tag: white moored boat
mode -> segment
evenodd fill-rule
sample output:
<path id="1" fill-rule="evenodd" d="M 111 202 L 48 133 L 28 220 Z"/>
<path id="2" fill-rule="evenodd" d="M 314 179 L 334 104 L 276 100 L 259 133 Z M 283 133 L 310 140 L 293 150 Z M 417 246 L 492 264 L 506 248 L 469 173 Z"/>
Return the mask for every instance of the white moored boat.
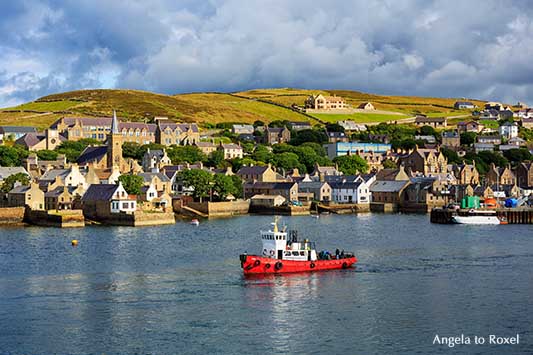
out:
<path id="1" fill-rule="evenodd" d="M 506 222 L 501 220 L 496 214 L 496 211 L 469 210 L 466 214 L 459 214 L 452 217 L 452 222 L 458 224 L 478 224 L 493 225 L 506 224 Z"/>

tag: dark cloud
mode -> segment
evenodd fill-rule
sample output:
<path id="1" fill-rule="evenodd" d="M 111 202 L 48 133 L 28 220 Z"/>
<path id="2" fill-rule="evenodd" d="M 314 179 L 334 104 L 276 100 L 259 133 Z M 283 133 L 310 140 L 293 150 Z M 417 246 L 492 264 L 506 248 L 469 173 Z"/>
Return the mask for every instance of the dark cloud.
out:
<path id="1" fill-rule="evenodd" d="M 533 6 L 527 1 L 328 1 L 196 1 L 156 0 L 152 1 L 54 0 L 30 1 L 11 2 L 2 9 L 0 28 L 3 34 L 0 46 L 0 106 L 30 100 L 52 92 L 91 87 L 126 87 L 168 93 L 199 91 L 231 91 L 257 87 L 339 88 L 390 94 L 467 97 L 509 101 L 533 101 Z"/>

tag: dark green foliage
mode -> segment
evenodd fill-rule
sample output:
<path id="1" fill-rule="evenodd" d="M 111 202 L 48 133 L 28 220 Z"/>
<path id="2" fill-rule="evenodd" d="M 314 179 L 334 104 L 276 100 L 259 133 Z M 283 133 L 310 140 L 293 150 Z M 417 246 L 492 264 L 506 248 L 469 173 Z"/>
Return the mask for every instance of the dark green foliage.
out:
<path id="1" fill-rule="evenodd" d="M 5 179 L 4 180 L 0 188 L 1 192 L 7 193 L 13 189 L 15 185 L 16 182 L 18 182 L 22 185 L 28 185 L 30 182 L 28 175 L 24 173 L 17 173 L 10 176 Z"/>
<path id="2" fill-rule="evenodd" d="M 514 164 L 520 163 L 527 160 L 532 160 L 533 158 L 532 154 L 531 154 L 527 148 L 516 148 L 518 149 L 513 149 L 507 150 L 503 152 L 504 157 L 509 161 Z"/>
<path id="3" fill-rule="evenodd" d="M 257 161 L 249 157 L 246 157 L 242 158 L 236 158 L 231 160 L 231 164 L 234 172 L 236 172 L 243 166 L 252 166 L 250 165 L 258 166 L 262 166 L 266 165 L 266 163 L 262 161 Z"/>
<path id="4" fill-rule="evenodd" d="M 257 161 L 260 161 L 266 163 L 270 161 L 272 157 L 272 154 L 268 148 L 264 145 L 258 145 L 255 149 L 252 155 L 252 158 Z"/>
<path id="5" fill-rule="evenodd" d="M 131 175 L 127 174 L 129 175 L 121 175 L 118 179 L 122 184 L 124 188 L 128 194 L 139 195 L 141 194 L 141 189 L 144 184 L 144 181 L 142 177 L 137 175 Z"/>
<path id="6" fill-rule="evenodd" d="M 234 186 L 233 179 L 229 176 L 222 174 L 215 174 L 213 178 L 213 192 L 217 195 L 220 200 L 224 201 L 229 194 L 234 194 L 236 190 Z"/>
<path id="7" fill-rule="evenodd" d="M 260 120 L 256 120 L 253 124 L 253 125 L 255 128 L 260 127 L 266 126 L 265 125 L 265 123 L 264 122 Z"/>
<path id="8" fill-rule="evenodd" d="M 198 147 L 189 145 L 187 146 L 178 146 L 174 145 L 167 149 L 167 155 L 171 160 L 173 164 L 187 163 L 203 162 L 207 162 L 207 157 Z"/>
<path id="9" fill-rule="evenodd" d="M 477 134 L 478 133 L 472 132 L 465 132 L 460 134 L 460 144 L 463 145 L 471 145 L 475 143 L 476 142 Z"/>
<path id="10" fill-rule="evenodd" d="M 198 169 L 193 169 L 189 170 L 184 170 L 179 172 L 177 176 L 178 179 L 183 182 L 183 186 L 188 187 L 193 189 L 192 196 L 201 202 L 203 198 L 209 196 L 213 181 L 213 177 L 212 174 L 204 170 Z"/>
<path id="11" fill-rule="evenodd" d="M 237 175 L 232 175 L 231 177 L 233 184 L 234 187 L 233 194 L 235 198 L 243 198 L 243 182 L 241 178 Z"/>
<path id="12" fill-rule="evenodd" d="M 292 136 L 290 144 L 295 145 L 300 145 L 307 142 L 312 142 L 316 143 L 323 144 L 328 142 L 328 138 L 326 134 L 323 130 L 315 129 L 305 129 L 307 130 L 296 131 Z"/>
<path id="13" fill-rule="evenodd" d="M 284 120 L 274 120 L 273 122 L 272 120 L 268 126 L 272 128 L 282 128 L 287 126 L 289 122 L 290 121 Z"/>
<path id="14" fill-rule="evenodd" d="M 11 147 L 7 146 L 0 146 L 0 166 L 21 166 L 23 159 L 27 158 L 29 152 L 20 145 L 15 145 Z"/>
<path id="15" fill-rule="evenodd" d="M 210 154 L 207 160 L 207 165 L 213 167 L 217 168 L 221 168 L 224 162 L 224 152 L 221 150 L 216 150 Z"/>
<path id="16" fill-rule="evenodd" d="M 447 148 L 445 147 L 441 147 L 441 151 L 444 156 L 446 157 L 449 164 L 459 164 L 463 163 L 463 161 L 455 151 Z"/>
<path id="17" fill-rule="evenodd" d="M 368 165 L 366 161 L 362 158 L 357 155 L 346 155 L 337 157 L 332 161 L 338 165 L 338 169 L 345 174 L 350 175 L 354 175 L 358 173 L 366 173 L 368 170 Z"/>
<path id="18" fill-rule="evenodd" d="M 345 131 L 344 127 L 343 127 L 337 123 L 327 123 L 325 127 L 327 132 L 345 132 Z"/>
<path id="19" fill-rule="evenodd" d="M 58 153 L 59 152 L 48 150 L 39 150 L 41 151 L 37 151 L 37 155 L 40 160 L 52 161 L 57 159 Z"/>
<path id="20" fill-rule="evenodd" d="M 383 161 L 382 164 L 385 169 L 395 169 L 399 167 L 397 165 L 393 160 L 387 159 Z"/>
<path id="21" fill-rule="evenodd" d="M 437 136 L 437 133 L 433 127 L 429 126 L 423 126 L 418 130 L 419 135 L 426 135 Z"/>
<path id="22" fill-rule="evenodd" d="M 284 152 L 279 154 L 275 154 L 271 160 L 272 164 L 276 167 L 286 172 L 291 169 L 297 168 L 299 171 L 304 172 L 306 171 L 305 165 L 301 164 L 299 161 L 298 155 L 294 153 L 290 152 Z"/>

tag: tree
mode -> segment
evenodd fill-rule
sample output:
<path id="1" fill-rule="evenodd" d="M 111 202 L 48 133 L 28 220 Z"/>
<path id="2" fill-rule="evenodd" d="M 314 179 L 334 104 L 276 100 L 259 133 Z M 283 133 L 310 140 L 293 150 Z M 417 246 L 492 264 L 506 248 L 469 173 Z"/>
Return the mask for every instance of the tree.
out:
<path id="1" fill-rule="evenodd" d="M 399 167 L 397 165 L 393 160 L 389 159 L 385 159 L 382 164 L 385 169 L 395 169 Z"/>
<path id="2" fill-rule="evenodd" d="M 216 150 L 210 154 L 207 160 L 207 165 L 213 167 L 217 168 L 218 167 L 219 169 L 224 161 L 224 152 L 221 150 Z"/>
<path id="3" fill-rule="evenodd" d="M 40 160 L 51 161 L 56 160 L 58 155 L 59 154 L 55 151 L 49 150 L 41 150 L 37 152 L 37 155 Z"/>
<path id="4" fill-rule="evenodd" d="M 89 138 L 85 138 L 77 141 L 66 141 L 62 142 L 60 146 L 55 151 L 60 154 L 64 154 L 69 162 L 75 162 L 86 147 L 90 145 L 101 145 L 102 143 L 95 139 Z"/>
<path id="5" fill-rule="evenodd" d="M 237 175 L 231 175 L 231 178 L 233 183 L 234 189 L 233 194 L 235 198 L 243 198 L 243 180 Z"/>
<path id="6" fill-rule="evenodd" d="M 449 149 L 445 147 L 441 147 L 441 149 L 440 149 L 442 153 L 447 159 L 448 163 L 453 164 L 460 164 L 463 162 L 462 160 L 457 153 L 453 150 Z"/>
<path id="7" fill-rule="evenodd" d="M 213 180 L 212 174 L 204 170 L 198 169 L 193 169 L 189 170 L 180 171 L 177 176 L 178 180 L 182 181 L 183 186 L 193 189 L 192 195 L 195 199 L 199 199 L 201 203 L 203 198 L 209 196 L 209 194 Z"/>
<path id="8" fill-rule="evenodd" d="M 142 188 L 144 184 L 144 180 L 141 176 L 135 175 L 131 175 L 127 174 L 129 175 L 121 175 L 118 179 L 122 184 L 122 185 L 128 194 L 139 195 L 141 194 L 141 188 Z"/>
<path id="9" fill-rule="evenodd" d="M 327 143 L 328 139 L 327 135 L 323 130 L 313 129 L 308 129 L 295 132 L 294 133 L 291 140 L 291 144 L 296 145 L 300 145 L 306 142 L 313 142 L 321 144 Z"/>
<path id="10" fill-rule="evenodd" d="M 527 148 L 518 148 L 516 149 L 510 149 L 503 152 L 504 157 L 514 164 L 519 163 L 523 162 L 521 161 L 531 160 L 533 159 L 533 155 L 531 154 Z"/>
<path id="11" fill-rule="evenodd" d="M 337 123 L 327 123 L 325 127 L 327 132 L 345 132 L 345 131 L 344 127 L 343 127 Z"/>
<path id="12" fill-rule="evenodd" d="M 0 146 L 0 166 L 21 166 L 23 158 L 27 157 L 28 153 L 27 151 L 23 151 L 23 149 L 19 146 L 7 147 L 9 146 Z"/>
<path id="13" fill-rule="evenodd" d="M 17 173 L 12 175 L 11 175 L 5 179 L 4 180 L 0 188 L 1 192 L 7 193 L 13 189 L 15 185 L 18 181 L 21 185 L 28 185 L 30 182 L 28 175 L 24 173 Z"/>
<path id="14" fill-rule="evenodd" d="M 266 124 L 264 122 L 260 120 L 255 120 L 253 124 L 254 128 L 261 127 L 262 127 Z"/>
<path id="15" fill-rule="evenodd" d="M 366 173 L 368 170 L 368 163 L 364 159 L 357 155 L 346 155 L 337 157 L 332 161 L 338 165 L 338 169 L 345 174 L 350 175 L 355 175 L 358 173 Z"/>
<path id="16" fill-rule="evenodd" d="M 198 147 L 189 145 L 185 146 L 176 146 L 174 145 L 167 149 L 167 155 L 171 160 L 173 164 L 178 164 L 186 162 L 190 163 L 201 162 L 207 162 L 207 157 Z"/>
<path id="17" fill-rule="evenodd" d="M 273 155 L 267 146 L 263 145 L 258 145 L 252 155 L 252 158 L 257 161 L 260 161 L 266 163 L 271 160 L 271 159 Z"/>
<path id="18" fill-rule="evenodd" d="M 219 199 L 223 201 L 229 195 L 234 193 L 236 189 L 235 189 L 233 181 L 231 177 L 223 174 L 215 174 L 213 178 L 213 192 L 217 194 Z"/>
<path id="19" fill-rule="evenodd" d="M 299 162 L 299 159 L 297 154 L 289 152 L 285 152 L 283 153 L 274 155 L 271 161 L 273 165 L 285 171 L 292 169 L 297 168 L 301 171 L 305 171 L 305 166 Z"/>
<path id="20" fill-rule="evenodd" d="M 477 137 L 477 133 L 473 132 L 465 132 L 460 134 L 460 144 L 463 145 L 471 145 L 475 143 Z"/>
<path id="21" fill-rule="evenodd" d="M 419 130 L 419 134 L 422 135 L 427 135 L 436 136 L 436 132 L 434 128 L 430 126 L 422 126 Z"/>
<path id="22" fill-rule="evenodd" d="M 137 160 L 141 160 L 143 156 L 141 145 L 137 144 L 139 143 L 131 142 L 124 142 L 122 146 L 122 154 L 124 158 L 131 158 Z"/>
<path id="23" fill-rule="evenodd" d="M 313 149 L 319 156 L 326 157 L 327 155 L 326 149 L 320 144 L 312 142 L 306 142 L 299 146 L 302 147 L 309 147 Z"/>

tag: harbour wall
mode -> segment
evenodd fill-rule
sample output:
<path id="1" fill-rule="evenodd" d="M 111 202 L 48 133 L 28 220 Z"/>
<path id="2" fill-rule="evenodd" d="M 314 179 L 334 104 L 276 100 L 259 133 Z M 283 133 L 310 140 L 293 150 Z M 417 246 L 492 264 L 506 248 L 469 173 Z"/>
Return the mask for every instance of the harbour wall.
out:
<path id="1" fill-rule="evenodd" d="M 70 228 L 81 227 L 85 227 L 85 221 L 82 210 L 78 210 L 44 211 L 40 210 L 36 211 L 26 208 L 25 213 L 24 220 L 29 224 L 40 226 L 49 227 Z"/>
<path id="2" fill-rule="evenodd" d="M 506 219 L 509 224 L 533 224 L 533 209 L 529 208 L 520 209 L 519 207 L 514 209 L 496 209 L 496 213 L 498 217 Z M 430 220 L 432 223 L 447 224 L 452 223 L 451 219 L 454 213 L 453 211 L 444 209 L 433 209 L 430 214 Z M 465 212 L 468 210 L 464 210 Z"/>
<path id="3" fill-rule="evenodd" d="M 24 223 L 25 207 L 2 207 L 0 210 L 0 225 L 21 225 Z"/>

